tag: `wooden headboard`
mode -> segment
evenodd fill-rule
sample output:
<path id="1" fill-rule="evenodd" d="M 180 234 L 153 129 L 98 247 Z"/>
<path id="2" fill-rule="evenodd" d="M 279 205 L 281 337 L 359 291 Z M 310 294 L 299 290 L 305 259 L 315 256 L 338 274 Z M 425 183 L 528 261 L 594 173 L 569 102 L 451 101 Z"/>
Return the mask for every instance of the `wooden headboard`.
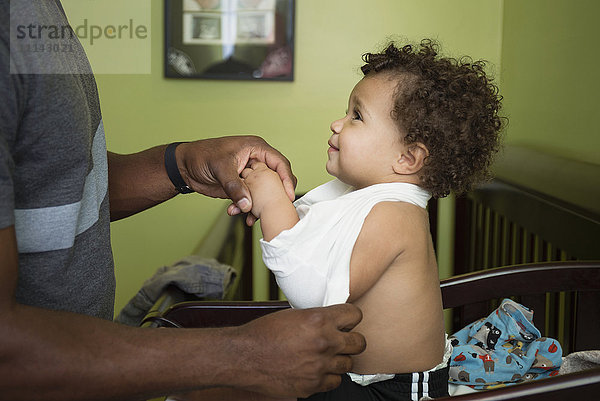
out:
<path id="1" fill-rule="evenodd" d="M 490 183 L 481 186 L 456 201 L 455 274 L 507 265 L 536 262 L 567 260 L 600 260 L 600 165 L 567 160 L 530 149 L 508 146 L 495 166 L 496 178 Z"/>

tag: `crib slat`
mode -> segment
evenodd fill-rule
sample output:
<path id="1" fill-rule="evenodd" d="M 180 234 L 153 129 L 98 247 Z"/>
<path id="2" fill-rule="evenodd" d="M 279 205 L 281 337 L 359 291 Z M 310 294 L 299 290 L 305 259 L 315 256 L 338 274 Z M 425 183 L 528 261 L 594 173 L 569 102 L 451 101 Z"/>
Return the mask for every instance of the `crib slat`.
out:
<path id="1" fill-rule="evenodd" d="M 461 329 L 467 325 L 481 318 L 488 316 L 491 311 L 489 308 L 489 305 L 487 301 L 475 303 L 458 308 L 454 308 L 453 323 L 453 333 Z"/>
<path id="2" fill-rule="evenodd" d="M 552 337 L 554 338 L 558 337 L 558 306 L 559 304 L 558 293 L 547 293 L 547 300 L 546 309 L 547 319 L 548 323 L 547 324 L 546 336 Z"/>
<path id="3" fill-rule="evenodd" d="M 542 333 L 542 335 L 545 335 L 546 319 L 546 294 L 536 294 L 534 295 L 526 295 L 520 297 L 519 302 L 523 305 L 533 310 L 534 314 L 533 318 L 535 327 L 537 327 Z"/>
<path id="4" fill-rule="evenodd" d="M 501 233 L 501 223 L 500 216 L 496 213 L 492 212 L 492 244 L 491 267 L 497 267 L 501 265 L 500 256 L 500 250 L 502 242 Z"/>
<path id="5" fill-rule="evenodd" d="M 521 264 L 522 260 L 520 256 L 521 254 L 521 229 L 517 224 L 513 223 L 512 246 L 512 257 L 511 264 Z"/>
<path id="6" fill-rule="evenodd" d="M 466 272 L 474 271 L 477 262 L 476 258 L 478 242 L 477 239 L 477 227 L 478 223 L 477 214 L 477 204 L 474 202 L 470 202 L 470 211 L 471 219 L 469 229 L 470 233 L 469 238 L 470 247 L 468 255 L 468 264 Z"/>
<path id="7" fill-rule="evenodd" d="M 501 219 L 502 229 L 502 236 L 501 243 L 502 241 L 501 250 L 501 257 L 500 266 L 504 266 L 509 264 L 510 256 L 510 229 L 508 219 L 502 215 Z"/>
<path id="8" fill-rule="evenodd" d="M 491 249 L 492 237 L 491 233 L 492 229 L 491 218 L 491 212 L 489 208 L 485 208 L 483 215 L 483 225 L 482 240 L 483 244 L 482 255 L 482 261 L 481 265 L 483 269 L 487 269 L 493 267 L 490 262 L 492 253 Z"/>
<path id="9" fill-rule="evenodd" d="M 474 251 L 474 256 L 473 263 L 471 267 L 472 271 L 481 269 L 483 266 L 483 220 L 484 222 L 483 213 L 483 206 L 479 203 L 474 204 L 475 214 L 475 220 Z"/>
<path id="10" fill-rule="evenodd" d="M 576 315 L 576 311 L 577 293 L 573 291 L 565 292 L 562 303 L 563 313 L 564 317 L 562 330 L 561 345 L 566 349 L 571 349 L 574 341 L 575 325 Z"/>
<path id="11" fill-rule="evenodd" d="M 576 316 L 574 340 L 572 345 L 571 350 L 589 350 L 598 349 L 598 340 L 600 337 L 600 304 L 598 301 L 598 294 L 590 291 L 579 291 L 577 295 L 577 300 L 575 308 L 576 312 Z"/>

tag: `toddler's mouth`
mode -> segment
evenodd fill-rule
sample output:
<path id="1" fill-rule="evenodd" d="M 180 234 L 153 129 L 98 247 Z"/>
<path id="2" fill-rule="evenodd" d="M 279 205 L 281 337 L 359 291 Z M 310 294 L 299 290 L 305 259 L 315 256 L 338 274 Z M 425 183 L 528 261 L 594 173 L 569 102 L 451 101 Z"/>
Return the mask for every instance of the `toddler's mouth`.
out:
<path id="1" fill-rule="evenodd" d="M 330 150 L 338 151 L 340 150 L 329 141 L 328 144 L 330 147 L 329 151 Z"/>

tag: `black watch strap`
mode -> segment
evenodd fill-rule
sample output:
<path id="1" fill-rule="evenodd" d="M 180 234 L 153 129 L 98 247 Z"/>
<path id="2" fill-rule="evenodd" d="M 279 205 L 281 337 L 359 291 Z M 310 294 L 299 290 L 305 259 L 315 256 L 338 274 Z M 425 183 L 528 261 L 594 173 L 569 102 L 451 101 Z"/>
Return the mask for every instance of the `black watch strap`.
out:
<path id="1" fill-rule="evenodd" d="M 168 145 L 165 151 L 164 159 L 166 171 L 169 178 L 179 193 L 186 194 L 194 192 L 185 182 L 182 177 L 180 173 L 178 168 L 176 159 L 175 154 L 176 147 L 184 142 L 176 142 Z"/>

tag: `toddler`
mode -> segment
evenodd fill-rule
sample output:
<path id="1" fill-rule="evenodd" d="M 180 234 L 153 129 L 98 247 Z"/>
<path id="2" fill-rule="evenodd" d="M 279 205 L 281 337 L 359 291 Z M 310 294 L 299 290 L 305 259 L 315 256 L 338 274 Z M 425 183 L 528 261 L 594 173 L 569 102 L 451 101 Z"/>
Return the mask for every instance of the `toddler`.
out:
<path id="1" fill-rule="evenodd" d="M 252 213 L 260 219 L 264 237 L 261 241 L 264 261 L 293 307 L 306 308 L 349 302 L 363 310 L 363 321 L 354 329 L 363 334 L 368 342 L 365 352 L 354 357 L 352 373 L 343 376 L 341 385 L 335 390 L 310 396 L 311 400 L 411 400 L 447 396 L 448 362 L 452 347 L 446 339 L 437 266 L 431 238 L 426 205 L 431 196 L 442 197 L 453 191 L 460 193 L 485 176 L 493 155 L 498 149 L 502 120 L 498 114 L 501 98 L 483 70 L 484 63 L 465 58 L 459 60 L 438 57 L 436 43 L 425 39 L 418 45 L 398 48 L 392 43 L 381 53 L 364 55 L 363 77 L 350 94 L 346 115 L 331 124 L 326 170 L 336 179 L 314 189 L 292 204 L 277 174 L 261 163 L 254 163 L 242 172 L 253 199 Z"/>

